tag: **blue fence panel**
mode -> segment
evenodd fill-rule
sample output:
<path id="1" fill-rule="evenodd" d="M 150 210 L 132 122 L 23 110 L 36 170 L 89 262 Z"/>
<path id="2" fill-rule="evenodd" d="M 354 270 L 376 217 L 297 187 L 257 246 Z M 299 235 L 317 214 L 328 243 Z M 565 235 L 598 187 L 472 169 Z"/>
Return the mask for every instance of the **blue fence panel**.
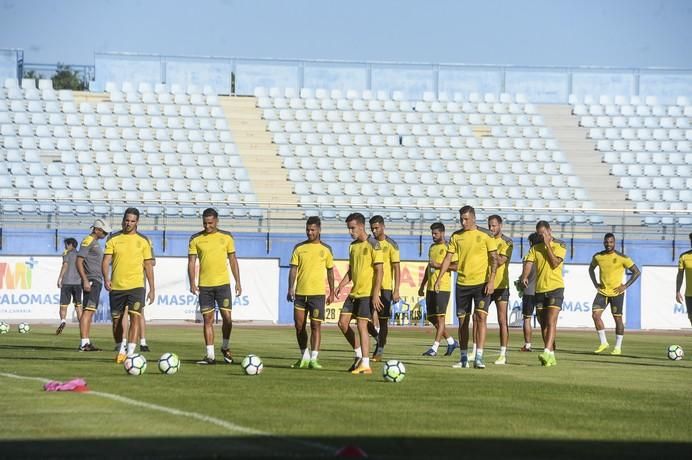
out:
<path id="1" fill-rule="evenodd" d="M 120 84 L 126 81 L 136 83 L 146 82 L 152 84 L 160 83 L 162 80 L 161 69 L 161 57 L 157 56 L 133 55 L 121 55 L 97 54 L 95 57 L 96 77 L 90 86 L 91 91 L 104 91 L 106 83 L 110 81 Z"/>
<path id="2" fill-rule="evenodd" d="M 302 86 L 308 88 L 320 88 L 346 90 L 350 89 L 359 90 L 367 89 L 369 84 L 368 79 L 368 73 L 365 66 L 357 67 L 349 67 L 339 66 L 310 64 L 305 66 L 303 70 L 303 82 Z"/>
<path id="3" fill-rule="evenodd" d="M 206 85 L 212 86 L 215 90 L 217 94 L 231 94 L 231 78 L 233 67 L 232 62 L 228 60 L 196 60 L 180 58 L 167 58 L 165 65 L 165 74 L 166 82 L 170 84 L 175 83 L 185 86 L 190 85 L 196 85 L 201 88 Z"/>
<path id="4" fill-rule="evenodd" d="M 467 96 L 470 92 L 482 93 L 499 93 L 503 91 L 503 77 L 501 69 L 476 69 L 470 68 L 466 69 L 460 68 L 440 68 L 439 73 L 439 92 L 445 92 L 451 94 L 456 92 L 460 92 Z"/>
<path id="5" fill-rule="evenodd" d="M 630 73 L 600 73 L 596 72 L 590 73 L 575 72 L 572 76 L 572 86 L 571 93 L 576 95 L 581 98 L 586 95 L 618 95 L 629 96 L 636 94 L 636 79 L 634 74 Z"/>
<path id="6" fill-rule="evenodd" d="M 263 87 L 295 88 L 299 87 L 297 66 L 293 65 L 276 63 L 277 64 L 238 63 L 236 67 L 236 94 L 243 95 L 253 95 L 255 87 Z"/>
<path id="7" fill-rule="evenodd" d="M 641 73 L 639 83 L 639 94 L 644 95 L 653 95 L 658 97 L 659 103 L 668 104 L 675 104 L 677 96 L 683 96 L 692 97 L 692 75 L 688 74 L 665 74 Z"/>
<path id="8" fill-rule="evenodd" d="M 18 72 L 18 51 L 9 49 L 0 49 L 0 86 L 6 78 L 17 78 Z"/>
<path id="9" fill-rule="evenodd" d="M 376 91 L 381 90 L 390 91 L 394 90 L 401 91 L 406 99 L 421 99 L 424 92 L 433 92 L 435 88 L 434 78 L 432 69 L 409 69 L 402 67 L 390 68 L 392 67 L 373 67 L 372 72 L 372 90 Z"/>
<path id="10" fill-rule="evenodd" d="M 510 93 L 521 93 L 526 95 L 530 101 L 542 103 L 557 103 L 567 100 L 569 93 L 569 83 L 568 74 L 564 72 L 539 72 L 508 70 L 505 75 L 505 87 L 504 91 Z"/>

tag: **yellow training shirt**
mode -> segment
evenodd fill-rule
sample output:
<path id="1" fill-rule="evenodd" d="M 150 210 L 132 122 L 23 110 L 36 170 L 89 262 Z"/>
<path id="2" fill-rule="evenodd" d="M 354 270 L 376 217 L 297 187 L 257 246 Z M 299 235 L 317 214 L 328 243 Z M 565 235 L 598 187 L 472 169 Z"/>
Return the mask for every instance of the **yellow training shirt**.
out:
<path id="1" fill-rule="evenodd" d="M 560 240 L 554 239 L 551 243 L 551 247 L 554 255 L 562 260 L 560 264 L 554 269 L 551 268 L 547 257 L 547 246 L 542 242 L 531 247 L 524 260 L 533 262 L 536 269 L 537 276 L 536 281 L 536 293 L 543 293 L 552 291 L 557 289 L 564 288 L 564 284 L 562 270 L 566 253 L 566 244 Z"/>
<path id="2" fill-rule="evenodd" d="M 509 287 L 509 279 L 508 266 L 511 260 L 513 249 L 513 241 L 508 237 L 502 235 L 499 237 L 495 238 L 497 245 L 497 252 L 498 256 L 503 256 L 507 257 L 507 263 L 499 265 L 499 260 L 495 278 L 495 289 L 505 289 Z"/>
<path id="3" fill-rule="evenodd" d="M 428 260 L 440 264 L 443 262 L 447 252 L 447 243 L 434 243 L 429 247 Z M 440 275 L 440 270 L 431 267 L 428 274 L 427 289 L 429 291 L 433 291 L 435 283 Z M 451 292 L 451 273 L 447 270 L 442 276 L 440 283 L 440 292 Z M 457 263 L 457 258 L 456 253 L 452 255 L 451 263 Z"/>
<path id="4" fill-rule="evenodd" d="M 219 230 L 213 233 L 200 232 L 191 236 L 189 243 L 188 254 L 197 256 L 199 260 L 199 280 L 198 285 L 201 287 L 213 287 L 225 285 L 230 283 L 229 273 L 227 260 L 229 254 L 235 253 L 235 249 L 234 240 L 230 232 Z"/>
<path id="5" fill-rule="evenodd" d="M 349 249 L 349 265 L 350 275 L 353 285 L 350 296 L 356 298 L 371 297 L 375 279 L 375 275 L 374 265 L 383 263 L 383 253 L 379 243 L 375 238 L 369 237 L 364 241 L 355 241 L 350 244 Z"/>
<path id="6" fill-rule="evenodd" d="M 377 240 L 382 250 L 383 256 L 383 269 L 382 290 L 393 290 L 393 286 L 394 282 L 393 277 L 393 263 L 400 263 L 400 253 L 398 245 L 394 240 L 387 236 L 386 235 L 384 240 Z"/>
<path id="7" fill-rule="evenodd" d="M 625 269 L 631 268 L 634 264 L 633 260 L 627 256 L 616 251 L 610 252 L 602 251 L 593 255 L 591 266 L 599 268 L 600 283 L 605 287 L 602 289 L 598 289 L 598 293 L 607 297 L 612 297 L 620 295 L 614 290 L 622 284 L 623 277 Z"/>
<path id="8" fill-rule="evenodd" d="M 290 265 L 297 267 L 296 292 L 296 296 L 302 296 L 325 295 L 325 280 L 326 270 L 332 269 L 334 265 L 332 251 L 330 246 L 320 241 L 313 243 L 307 240 L 295 246 L 291 258 Z"/>
<path id="9" fill-rule="evenodd" d="M 679 262 L 678 266 L 679 270 L 684 270 L 686 287 L 685 294 L 686 297 L 692 297 L 692 249 L 680 255 Z"/>
<path id="10" fill-rule="evenodd" d="M 147 237 L 138 232 L 134 232 L 127 234 L 120 231 L 111 234 L 107 239 L 104 252 L 105 255 L 112 255 L 112 265 L 111 284 L 113 290 L 127 290 L 144 287 L 145 280 L 143 263 L 147 260 L 153 260 L 154 258 L 151 242 Z"/>
<path id="11" fill-rule="evenodd" d="M 458 260 L 457 277 L 457 284 L 460 286 L 475 286 L 483 284 L 487 281 L 489 270 L 489 253 L 497 250 L 497 242 L 489 231 L 481 228 L 477 228 L 473 230 L 459 230 L 453 233 L 447 248 L 447 252 L 456 254 Z"/>

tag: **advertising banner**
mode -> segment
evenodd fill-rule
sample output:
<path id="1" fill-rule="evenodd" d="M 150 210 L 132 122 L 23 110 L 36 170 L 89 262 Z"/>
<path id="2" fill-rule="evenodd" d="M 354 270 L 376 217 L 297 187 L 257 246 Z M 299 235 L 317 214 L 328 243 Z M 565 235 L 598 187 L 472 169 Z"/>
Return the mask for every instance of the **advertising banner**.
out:
<path id="1" fill-rule="evenodd" d="M 676 277 L 678 271 L 677 267 L 642 267 L 641 306 L 641 329 L 674 329 L 689 328 L 690 324 L 685 305 L 677 303 L 675 297 Z"/>
<path id="2" fill-rule="evenodd" d="M 62 257 L 1 257 L 0 262 L 0 319 L 5 321 L 28 320 L 58 320 L 58 311 L 60 292 L 56 285 L 62 262 Z M 260 320 L 277 322 L 278 318 L 278 308 L 279 270 L 278 259 L 239 259 L 243 294 L 233 302 L 233 317 L 237 320 Z M 159 257 L 156 262 L 155 272 L 156 288 L 156 301 L 145 308 L 145 317 L 149 320 L 195 320 L 198 316 L 197 297 L 190 293 L 187 277 L 187 258 L 175 258 Z M 96 322 L 110 320 L 108 294 L 104 289 L 101 294 L 101 305 L 95 318 Z M 76 320 L 73 307 L 69 306 L 68 319 Z"/>

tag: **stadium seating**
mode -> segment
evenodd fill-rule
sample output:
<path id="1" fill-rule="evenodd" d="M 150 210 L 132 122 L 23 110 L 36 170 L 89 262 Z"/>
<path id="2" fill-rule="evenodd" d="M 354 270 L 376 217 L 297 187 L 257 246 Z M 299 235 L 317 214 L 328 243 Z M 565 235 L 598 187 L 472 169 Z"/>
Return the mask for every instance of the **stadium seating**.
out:
<path id="1" fill-rule="evenodd" d="M 611 174 L 619 178 L 619 186 L 626 191 L 628 199 L 634 203 L 636 209 L 673 210 L 692 210 L 692 106 L 686 97 L 679 97 L 674 105 L 660 105 L 655 97 L 616 97 L 602 96 L 598 98 L 587 96 L 581 101 L 576 98 L 571 99 L 574 114 L 580 117 L 580 124 L 589 130 L 589 137 L 595 141 L 598 149 L 602 154 L 602 159 L 610 168 Z M 643 221 L 648 224 L 673 224 L 673 217 L 648 216 Z M 684 224 L 692 224 L 692 218 L 687 215 L 679 217 L 678 222 Z"/>
<path id="2" fill-rule="evenodd" d="M 93 208 L 106 214 L 114 203 L 139 205 L 150 215 L 186 215 L 195 212 L 190 203 L 211 203 L 229 200 L 240 205 L 257 201 L 233 140 L 217 96 L 199 88 L 159 85 L 155 87 L 125 83 L 118 88 L 111 84 L 105 98 L 85 98 L 71 91 L 54 91 L 50 80 L 40 80 L 37 88 L 33 80 L 24 80 L 20 89 L 16 80 L 8 79 L 0 91 L 0 131 L 2 142 L 0 153 L 3 175 L 3 212 L 54 212 L 51 200 L 60 200 L 59 213 L 90 213 Z M 257 210 L 247 205 L 247 213 L 255 214 Z"/>
<path id="3" fill-rule="evenodd" d="M 388 208 L 403 204 L 415 206 L 418 210 L 392 211 L 390 217 L 412 219 L 453 219 L 453 213 L 439 213 L 438 209 L 453 199 L 464 198 L 482 208 L 510 208 L 553 209 L 565 207 L 587 209 L 594 207 L 534 106 L 519 95 L 442 95 L 438 98 L 427 92 L 420 101 L 406 101 L 399 93 L 303 89 L 257 88 L 255 96 L 294 186 L 302 204 L 351 204 L 372 208 Z M 528 212 L 509 215 L 510 220 L 532 219 L 547 215 L 546 211 Z M 576 219 L 600 221 L 598 216 L 580 216 Z M 566 215 L 561 219 L 567 223 L 573 218 Z M 339 213 L 328 210 L 329 217 Z"/>

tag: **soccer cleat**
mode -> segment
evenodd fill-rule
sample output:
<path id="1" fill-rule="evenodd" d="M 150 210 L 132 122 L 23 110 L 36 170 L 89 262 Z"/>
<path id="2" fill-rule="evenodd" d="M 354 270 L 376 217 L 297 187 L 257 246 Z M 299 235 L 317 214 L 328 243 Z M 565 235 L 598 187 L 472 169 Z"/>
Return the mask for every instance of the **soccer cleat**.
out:
<path id="1" fill-rule="evenodd" d="M 196 364 L 203 365 L 214 365 L 216 364 L 216 360 L 214 358 L 206 357 L 205 357 L 200 360 L 196 362 Z"/>
<path id="2" fill-rule="evenodd" d="M 374 362 L 378 362 L 382 361 L 384 355 L 375 353 L 372 357 L 371 360 Z"/>
<path id="3" fill-rule="evenodd" d="M 614 348 L 610 354 L 613 355 L 621 355 L 622 353 L 621 348 Z"/>
<path id="4" fill-rule="evenodd" d="M 477 356 L 475 360 L 474 361 L 474 368 L 480 369 L 484 369 L 485 367 L 484 361 L 482 356 Z"/>
<path id="5" fill-rule="evenodd" d="M 503 365 L 507 364 L 507 360 L 506 355 L 500 355 L 494 363 L 496 365 Z"/>
<path id="6" fill-rule="evenodd" d="M 437 352 L 431 348 L 426 351 L 427 352 L 422 353 L 422 356 L 428 356 L 433 357 L 437 356 Z"/>
<path id="7" fill-rule="evenodd" d="M 61 322 L 56 331 L 56 335 L 60 335 L 63 331 L 65 327 L 66 323 L 62 322 Z"/>
<path id="8" fill-rule="evenodd" d="M 291 368 L 296 369 L 304 369 L 308 368 L 310 364 L 309 360 L 300 359 L 292 364 L 291 363 Z"/>
<path id="9" fill-rule="evenodd" d="M 461 360 L 457 363 L 456 363 L 451 367 L 456 368 L 469 368 L 469 361 L 467 355 L 462 355 Z"/>
<path id="10" fill-rule="evenodd" d="M 599 354 L 608 349 L 609 348 L 609 344 L 607 343 L 603 343 L 595 350 L 594 351 L 595 354 Z"/>
<path id="11" fill-rule="evenodd" d="M 355 370 L 356 368 L 360 367 L 361 359 L 360 357 L 356 357 L 355 356 L 354 361 L 347 371 L 347 372 L 351 372 Z"/>
<path id="12" fill-rule="evenodd" d="M 458 348 L 459 348 L 459 342 L 455 340 L 453 343 L 454 344 L 448 344 L 447 347 L 446 351 L 444 355 L 444 356 L 448 356 L 452 355 L 454 351 Z"/>
<path id="13" fill-rule="evenodd" d="M 548 352 L 543 352 L 538 355 L 538 358 L 541 363 L 542 366 L 546 366 L 548 362 L 550 359 L 550 353 Z"/>
<path id="14" fill-rule="evenodd" d="M 100 351 L 102 350 L 96 347 L 93 344 L 89 343 L 88 343 L 83 346 L 80 346 L 79 349 L 80 352 L 93 352 Z"/>
<path id="15" fill-rule="evenodd" d="M 556 366 L 557 364 L 556 359 L 554 354 L 550 354 L 546 363 L 545 366 L 548 367 Z"/>
<path id="16" fill-rule="evenodd" d="M 140 345 L 140 352 L 148 352 L 152 351 L 150 349 L 147 345 Z"/>
<path id="17" fill-rule="evenodd" d="M 309 368 L 311 369 L 315 369 L 320 370 L 318 369 L 323 369 L 323 367 L 319 362 L 317 359 L 314 359 L 309 361 Z"/>
<path id="18" fill-rule="evenodd" d="M 357 375 L 362 375 L 360 374 L 367 375 L 372 374 L 372 370 L 369 366 L 367 367 L 361 364 L 353 370 L 351 372 L 352 374 Z"/>
<path id="19" fill-rule="evenodd" d="M 224 362 L 228 364 L 232 364 L 233 363 L 233 359 L 230 349 L 226 349 L 222 348 L 221 350 L 221 354 L 222 352 Z"/>
<path id="20" fill-rule="evenodd" d="M 122 364 L 125 360 L 127 356 L 125 353 L 118 353 L 116 357 L 115 362 L 118 364 Z"/>
<path id="21" fill-rule="evenodd" d="M 520 349 L 520 352 L 532 352 L 532 348 L 525 345 Z"/>

